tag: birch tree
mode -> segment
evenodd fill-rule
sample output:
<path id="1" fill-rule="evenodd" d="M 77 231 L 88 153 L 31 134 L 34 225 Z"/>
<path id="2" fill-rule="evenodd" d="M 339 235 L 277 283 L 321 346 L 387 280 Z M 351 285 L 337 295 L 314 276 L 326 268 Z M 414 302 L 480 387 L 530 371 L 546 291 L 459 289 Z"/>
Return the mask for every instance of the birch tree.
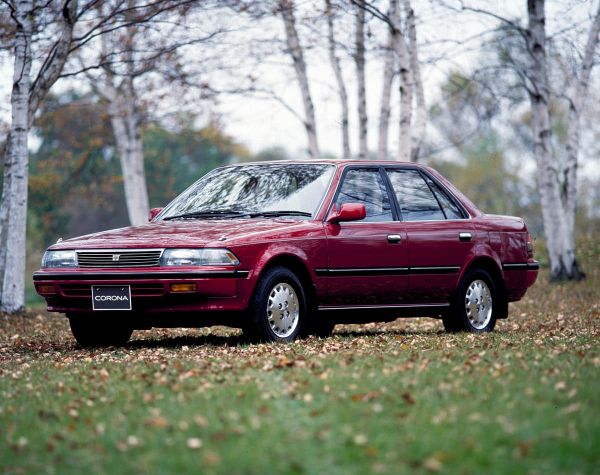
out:
<path id="1" fill-rule="evenodd" d="M 299 84 L 304 110 L 304 117 L 303 122 L 308 141 L 308 151 L 310 158 L 316 159 L 320 157 L 317 135 L 315 112 L 312 98 L 304 55 L 297 30 L 294 9 L 294 4 L 292 0 L 281 0 L 279 4 L 279 10 L 284 24 L 286 40 L 287 50 L 292 59 L 297 81 Z"/>
<path id="2" fill-rule="evenodd" d="M 427 116 L 426 106 L 418 52 L 417 35 L 414 12 L 410 0 L 402 0 L 402 5 L 405 17 L 404 23 L 398 0 L 390 0 L 388 14 L 381 11 L 374 2 L 351 0 L 352 4 L 356 6 L 359 10 L 370 14 L 387 25 L 389 31 L 384 62 L 382 95 L 380 105 L 378 137 L 378 158 L 383 159 L 388 157 L 388 143 L 391 93 L 396 70 L 399 77 L 399 83 L 398 87 L 400 99 L 399 104 L 399 148 L 395 158 L 402 161 L 418 161 L 421 145 L 425 135 Z M 403 31 L 403 22 L 406 27 Z"/>
<path id="3" fill-rule="evenodd" d="M 581 122 L 581 117 L 586 101 L 590 81 L 590 77 L 594 64 L 594 58 L 600 34 L 600 1 L 588 34 L 583 54 L 578 78 L 575 78 L 567 97 L 569 106 L 567 130 L 567 140 L 565 150 L 565 166 L 563 172 L 563 186 L 565 214 L 566 214 L 567 248 L 575 250 L 575 217 L 577 206 L 577 175 Z M 570 273 L 568 264 L 565 267 L 565 277 L 579 279 L 584 276 L 574 255 Z M 555 277 L 560 278 L 560 266 L 559 273 Z"/>
<path id="4" fill-rule="evenodd" d="M 403 0 L 403 4 L 406 17 L 407 32 L 408 42 L 407 46 L 410 66 L 414 90 L 415 102 L 415 106 L 414 122 L 411 132 L 411 147 L 410 158 L 412 162 L 417 162 L 419 157 L 421 146 L 425 135 L 427 120 L 427 114 L 423 83 L 420 70 L 420 65 L 418 53 L 417 32 L 415 22 L 415 15 L 410 0 Z"/>
<path id="5" fill-rule="evenodd" d="M 394 28 L 388 27 L 388 36 L 385 51 L 383 77 L 382 94 L 381 98 L 378 128 L 378 150 L 377 155 L 379 160 L 385 160 L 389 158 L 388 146 L 389 138 L 389 126 L 391 110 L 391 98 L 396 62 L 397 35 Z M 389 18 L 398 18 L 398 0 L 390 0 L 390 4 L 388 14 Z"/>
<path id="6" fill-rule="evenodd" d="M 35 23 L 43 14 L 32 0 L 16 0 L 4 2 L 10 9 L 15 28 L 13 81 L 11 97 L 11 126 L 4 150 L 4 169 L 2 200 L 0 207 L 0 310 L 14 313 L 24 307 L 27 196 L 28 180 L 28 133 L 33 121 L 35 113 L 51 87 L 59 77 L 68 55 L 71 45 L 77 10 L 77 0 L 65 0 L 60 11 L 57 38 L 50 49 L 43 54 L 42 63 L 32 82 L 33 43 L 32 39 Z"/>
<path id="7" fill-rule="evenodd" d="M 357 1 L 358 5 L 356 15 L 355 40 L 355 52 L 354 56 L 355 60 L 357 79 L 359 142 L 359 151 L 358 158 L 363 160 L 368 158 L 368 119 L 366 99 L 366 87 L 365 68 L 366 64 L 365 55 L 365 27 L 366 19 L 364 1 Z"/>
<path id="8" fill-rule="evenodd" d="M 128 26 L 114 38 L 115 34 L 106 33 L 101 39 L 102 49 L 101 58 L 108 58 L 115 41 L 124 41 L 125 47 L 122 53 L 122 57 L 116 63 L 122 62 L 125 71 L 119 75 L 109 63 L 101 59 L 101 69 L 102 73 L 98 82 L 92 77 L 90 83 L 95 93 L 106 100 L 108 104 L 108 111 L 119 156 L 123 178 L 125 197 L 129 220 L 132 225 L 140 225 L 146 222 L 149 208 L 148 192 L 144 167 L 144 160 L 139 103 L 134 80 L 140 73 L 135 71 L 135 62 L 133 54 L 136 33 L 134 26 Z"/>
<path id="9" fill-rule="evenodd" d="M 534 154 L 537 162 L 539 190 L 541 199 L 543 221 L 549 255 L 551 280 L 579 279 L 586 277 L 576 260 L 574 236 L 574 220 L 577 192 L 577 158 L 579 143 L 579 133 L 581 112 L 588 86 L 600 29 L 600 5 L 589 31 L 579 75 L 573 86 L 569 99 L 568 133 L 565 165 L 562 169 L 552 155 L 550 116 L 550 92 L 548 67 L 545 7 L 545 0 L 527 0 L 528 24 L 526 34 L 527 46 L 531 61 L 529 75 L 530 86 L 527 88 L 532 108 L 532 129 L 534 145 Z"/>
<path id="10" fill-rule="evenodd" d="M 347 90 L 342 72 L 341 63 L 336 51 L 336 45 L 334 27 L 334 14 L 331 0 L 325 0 L 325 13 L 327 18 L 328 36 L 328 48 L 329 58 L 334 74 L 336 80 L 339 98 L 342 111 L 341 116 L 342 149 L 343 159 L 349 159 L 351 155 L 349 137 L 349 111 Z"/>

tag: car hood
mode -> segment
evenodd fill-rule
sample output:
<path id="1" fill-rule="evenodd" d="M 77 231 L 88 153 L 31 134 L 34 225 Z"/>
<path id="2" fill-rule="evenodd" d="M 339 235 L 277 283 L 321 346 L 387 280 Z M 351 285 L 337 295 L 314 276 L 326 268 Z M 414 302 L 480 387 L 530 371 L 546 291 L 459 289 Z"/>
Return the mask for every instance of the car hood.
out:
<path id="1" fill-rule="evenodd" d="M 272 233 L 279 234 L 287 228 L 294 228 L 306 226 L 309 222 L 305 221 L 278 219 L 240 219 L 212 220 L 162 221 L 105 231 L 66 240 L 49 247 L 54 250 L 62 249 L 145 248 L 202 247 L 207 246 L 214 247 L 218 246 L 225 247 L 234 243 L 251 242 L 260 237 L 265 238 Z"/>

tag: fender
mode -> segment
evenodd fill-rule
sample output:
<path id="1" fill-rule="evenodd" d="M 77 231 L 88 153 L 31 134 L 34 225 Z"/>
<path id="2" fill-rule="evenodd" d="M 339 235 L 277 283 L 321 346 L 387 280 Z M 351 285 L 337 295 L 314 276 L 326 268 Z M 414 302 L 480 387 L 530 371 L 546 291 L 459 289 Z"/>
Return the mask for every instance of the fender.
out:
<path id="1" fill-rule="evenodd" d="M 459 273 L 456 291 L 465 274 L 471 267 L 474 261 L 485 259 L 493 261 L 499 273 L 504 280 L 504 275 L 500 258 L 497 254 L 487 242 L 480 242 L 473 246 L 473 247 L 468 254 L 464 264 Z"/>

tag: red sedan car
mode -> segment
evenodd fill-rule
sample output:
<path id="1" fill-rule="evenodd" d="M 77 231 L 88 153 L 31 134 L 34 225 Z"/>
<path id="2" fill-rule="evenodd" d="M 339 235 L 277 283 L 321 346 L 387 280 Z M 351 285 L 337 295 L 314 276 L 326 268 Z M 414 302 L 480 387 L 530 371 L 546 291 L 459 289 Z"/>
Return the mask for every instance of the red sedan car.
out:
<path id="1" fill-rule="evenodd" d="M 533 258 L 532 241 L 522 218 L 484 214 L 449 182 L 429 167 L 410 163 L 361 161 L 288 161 L 234 165 L 215 169 L 191 186 L 165 208 L 151 210 L 149 224 L 101 232 L 60 242 L 46 250 L 41 269 L 32 276 L 38 293 L 46 299 L 49 311 L 65 313 L 75 337 L 82 346 L 122 344 L 129 340 L 133 329 L 227 325 L 242 328 L 245 334 L 267 341 L 291 341 L 302 334 L 328 335 L 336 323 L 385 321 L 408 315 L 441 317 L 448 331 L 490 332 L 499 318 L 507 318 L 509 302 L 519 300 L 536 280 L 539 265 Z"/>

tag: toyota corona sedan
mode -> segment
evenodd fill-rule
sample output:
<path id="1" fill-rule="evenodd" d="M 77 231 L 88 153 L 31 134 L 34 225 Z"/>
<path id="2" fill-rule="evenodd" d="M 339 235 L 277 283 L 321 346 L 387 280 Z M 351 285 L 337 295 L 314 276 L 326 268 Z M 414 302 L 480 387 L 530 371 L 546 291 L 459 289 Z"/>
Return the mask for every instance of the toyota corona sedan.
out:
<path id="1" fill-rule="evenodd" d="M 328 160 L 264 162 L 225 166 L 206 174 L 164 208 L 151 210 L 148 224 L 101 232 L 58 242 L 45 252 L 41 269 L 32 275 L 37 292 L 47 300 L 48 311 L 66 314 L 75 338 L 82 346 L 125 344 L 135 329 L 224 325 L 242 328 L 245 335 L 265 341 L 291 341 L 302 335 L 328 336 L 336 323 L 388 321 L 404 316 L 428 316 L 441 318 L 447 331 L 492 332 L 497 319 L 508 318 L 508 303 L 519 300 L 536 280 L 539 264 L 534 260 L 531 236 L 521 218 L 485 214 L 435 170 L 415 163 Z"/>

